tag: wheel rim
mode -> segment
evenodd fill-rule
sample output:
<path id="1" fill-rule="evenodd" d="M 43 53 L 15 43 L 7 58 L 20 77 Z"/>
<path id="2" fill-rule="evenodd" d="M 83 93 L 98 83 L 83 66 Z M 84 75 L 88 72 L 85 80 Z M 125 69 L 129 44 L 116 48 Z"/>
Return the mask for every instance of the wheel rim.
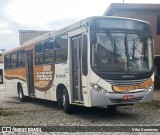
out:
<path id="1" fill-rule="evenodd" d="M 64 107 L 65 105 L 65 95 L 63 95 L 62 98 L 62 103 Z"/>

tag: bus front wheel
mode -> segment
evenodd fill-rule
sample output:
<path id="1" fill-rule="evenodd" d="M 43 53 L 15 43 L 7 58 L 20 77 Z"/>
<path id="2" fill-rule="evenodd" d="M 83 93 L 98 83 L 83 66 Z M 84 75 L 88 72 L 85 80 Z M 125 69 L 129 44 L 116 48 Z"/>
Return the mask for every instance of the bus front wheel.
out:
<path id="1" fill-rule="evenodd" d="M 23 93 L 23 89 L 21 85 L 19 85 L 18 88 L 18 92 L 19 100 L 22 102 L 24 102 L 26 98 L 25 97 Z"/>
<path id="2" fill-rule="evenodd" d="M 73 110 L 72 106 L 69 102 L 69 98 L 68 93 L 66 89 L 64 89 L 63 92 L 62 98 L 62 102 L 64 110 L 65 113 L 69 114 L 73 113 L 73 111 L 72 108 Z"/>

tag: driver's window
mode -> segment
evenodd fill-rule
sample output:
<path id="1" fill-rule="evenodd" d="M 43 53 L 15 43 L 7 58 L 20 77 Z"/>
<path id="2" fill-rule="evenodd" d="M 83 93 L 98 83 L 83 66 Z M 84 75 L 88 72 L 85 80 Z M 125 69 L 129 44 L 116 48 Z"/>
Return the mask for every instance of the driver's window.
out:
<path id="1" fill-rule="evenodd" d="M 99 33 L 98 32 L 97 37 L 96 51 L 97 59 L 98 63 L 105 64 L 111 63 L 113 60 L 113 56 L 112 58 L 113 53 L 113 49 L 109 39 L 107 35 L 104 33 Z"/>

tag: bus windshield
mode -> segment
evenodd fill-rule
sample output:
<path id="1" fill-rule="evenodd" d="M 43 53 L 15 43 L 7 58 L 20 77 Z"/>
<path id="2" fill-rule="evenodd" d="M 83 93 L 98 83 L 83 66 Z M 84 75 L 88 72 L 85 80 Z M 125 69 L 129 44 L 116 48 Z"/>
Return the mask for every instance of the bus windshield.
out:
<path id="1" fill-rule="evenodd" d="M 131 74 L 144 73 L 152 70 L 153 66 L 153 57 L 152 40 L 150 36 L 146 36 L 141 34 L 133 33 L 109 31 L 110 30 L 104 31 L 98 31 L 94 33 L 96 39 L 95 43 L 91 45 L 91 50 L 92 54 L 91 63 L 92 67 L 95 72 L 108 72 L 114 74 Z"/>

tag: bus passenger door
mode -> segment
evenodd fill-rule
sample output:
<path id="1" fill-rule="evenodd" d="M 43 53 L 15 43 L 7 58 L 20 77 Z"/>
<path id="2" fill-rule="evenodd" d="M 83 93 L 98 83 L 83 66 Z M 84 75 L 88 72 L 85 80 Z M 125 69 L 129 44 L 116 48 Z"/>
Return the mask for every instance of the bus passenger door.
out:
<path id="1" fill-rule="evenodd" d="M 34 81 L 33 66 L 33 50 L 29 51 L 26 52 L 27 56 L 27 80 L 28 92 L 30 96 L 34 96 L 35 92 L 34 85 Z"/>
<path id="2" fill-rule="evenodd" d="M 76 102 L 83 102 L 82 86 L 82 81 L 81 66 L 81 54 L 82 50 L 81 52 L 82 48 L 82 37 L 80 36 L 73 38 L 71 40 L 72 57 L 72 83 L 73 97 L 73 101 Z"/>

